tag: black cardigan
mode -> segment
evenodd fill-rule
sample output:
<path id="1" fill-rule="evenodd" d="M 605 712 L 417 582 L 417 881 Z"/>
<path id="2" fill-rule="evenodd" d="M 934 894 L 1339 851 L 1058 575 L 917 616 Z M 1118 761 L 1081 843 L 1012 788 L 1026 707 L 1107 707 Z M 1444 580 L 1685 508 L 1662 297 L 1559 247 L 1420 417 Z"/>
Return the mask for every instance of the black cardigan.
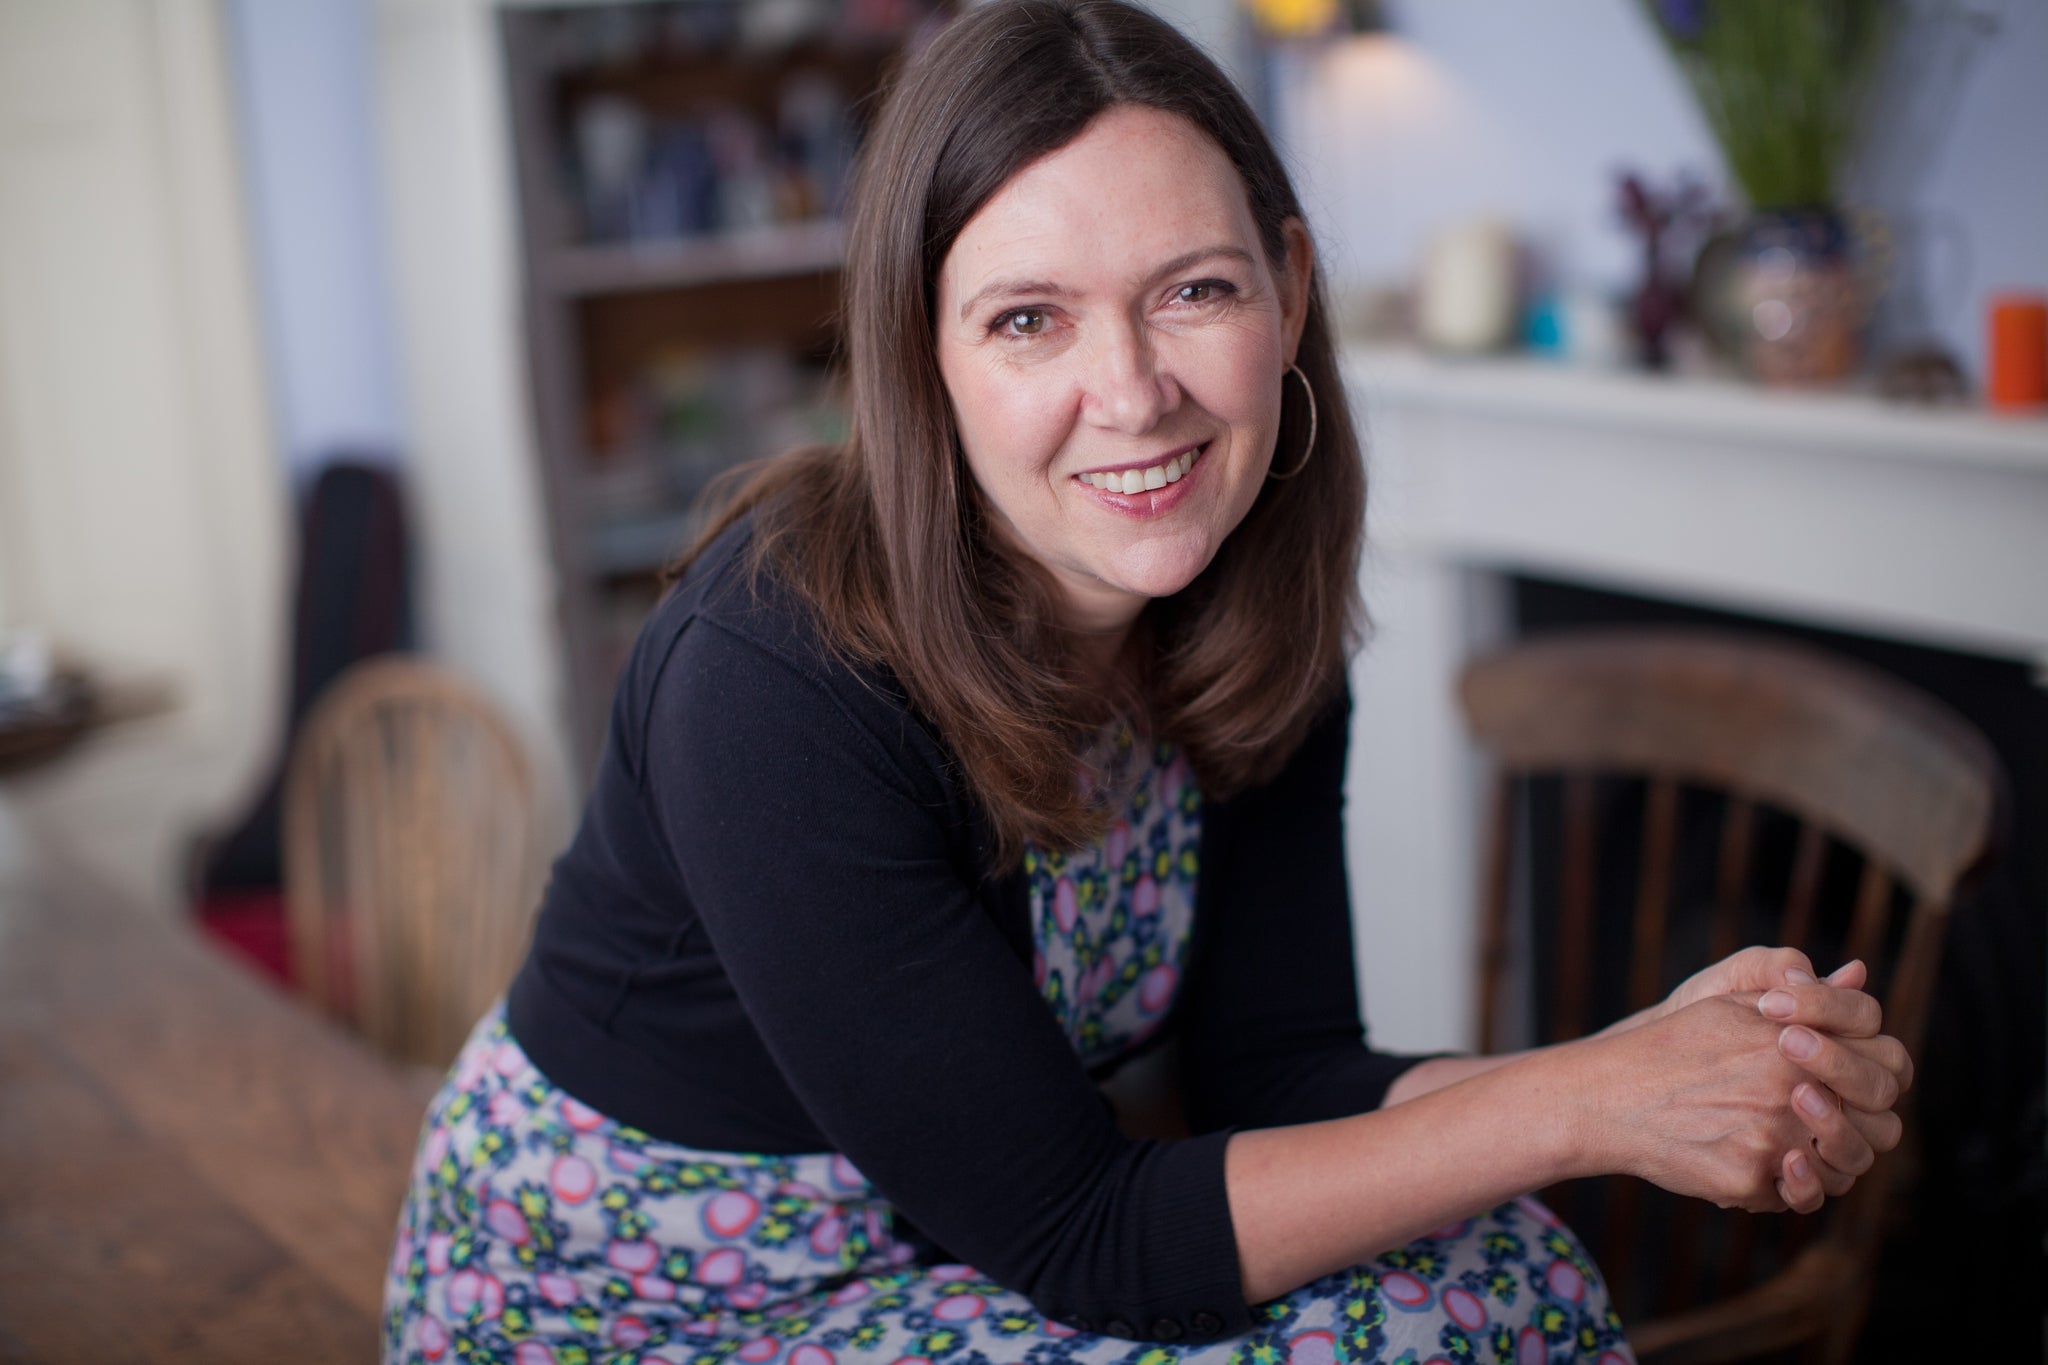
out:
<path id="1" fill-rule="evenodd" d="M 578 835 L 555 865 L 530 954 L 508 996 L 509 1027 L 540 1070 L 580 1101 L 663 1140 L 724 1152 L 842 1152 L 922 1231 L 1053 1318 L 1089 1331 L 1160 1340 L 1234 1334 L 1249 1328 L 1222 1168 L 1228 1131 L 1337 1117 L 1378 1107 L 1391 1080 L 1415 1060 L 1369 1052 L 1360 1026 L 1342 851 L 1341 790 L 1349 702 L 1332 707 L 1274 783 L 1204 808 L 1194 940 L 1169 1029 L 1181 1038 L 1185 1097 L 1194 1138 L 1127 1140 L 1034 986 L 1024 877 L 984 875 L 986 831 L 937 737 L 891 677 L 835 658 L 787 587 L 747 573 L 744 521 L 709 552 L 645 624 L 618 688 L 605 750 Z"/>

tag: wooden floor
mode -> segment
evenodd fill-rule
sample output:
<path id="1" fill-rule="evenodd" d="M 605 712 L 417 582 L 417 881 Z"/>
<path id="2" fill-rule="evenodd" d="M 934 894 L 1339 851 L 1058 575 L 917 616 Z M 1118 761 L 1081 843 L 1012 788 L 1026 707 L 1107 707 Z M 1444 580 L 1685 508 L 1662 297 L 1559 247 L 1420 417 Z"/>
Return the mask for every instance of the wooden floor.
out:
<path id="1" fill-rule="evenodd" d="M 381 1279 L 416 1130 L 434 1079 L 387 1063 L 178 926 L 161 924 L 36 861 L 0 836 L 0 1362 L 362 1362 L 375 1360 Z"/>

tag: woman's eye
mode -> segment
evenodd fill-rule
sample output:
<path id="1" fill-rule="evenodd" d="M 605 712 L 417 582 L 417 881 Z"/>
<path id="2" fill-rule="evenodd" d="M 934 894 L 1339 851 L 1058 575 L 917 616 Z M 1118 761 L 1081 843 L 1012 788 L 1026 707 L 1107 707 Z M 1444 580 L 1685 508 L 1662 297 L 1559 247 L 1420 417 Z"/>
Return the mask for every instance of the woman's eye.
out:
<path id="1" fill-rule="evenodd" d="M 1005 314 L 997 320 L 996 329 L 1012 335 L 1028 336 L 1042 333 L 1047 325 L 1047 316 L 1042 310 L 1021 309 Z"/>
<path id="2" fill-rule="evenodd" d="M 1226 281 L 1210 280 L 1181 285 L 1175 295 L 1175 302 L 1184 305 L 1203 305 L 1220 302 L 1235 293 L 1234 287 Z"/>

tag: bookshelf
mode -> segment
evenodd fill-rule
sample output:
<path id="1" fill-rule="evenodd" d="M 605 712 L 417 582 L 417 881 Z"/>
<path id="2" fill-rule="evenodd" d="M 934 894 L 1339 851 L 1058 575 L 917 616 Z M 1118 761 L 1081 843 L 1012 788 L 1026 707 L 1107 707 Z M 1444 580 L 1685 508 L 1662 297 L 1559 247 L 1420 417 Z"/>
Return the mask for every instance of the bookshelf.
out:
<path id="1" fill-rule="evenodd" d="M 708 481 L 735 464 L 845 431 L 831 368 L 844 238 L 839 213 L 851 160 L 877 93 L 895 67 L 943 23 L 949 7 L 931 0 L 640 0 L 636 3 L 518 4 L 499 13 L 517 177 L 525 340 L 566 663 L 573 757 L 584 780 L 595 767 L 616 675 L 660 586 L 660 571 L 701 524 L 693 503 Z"/>

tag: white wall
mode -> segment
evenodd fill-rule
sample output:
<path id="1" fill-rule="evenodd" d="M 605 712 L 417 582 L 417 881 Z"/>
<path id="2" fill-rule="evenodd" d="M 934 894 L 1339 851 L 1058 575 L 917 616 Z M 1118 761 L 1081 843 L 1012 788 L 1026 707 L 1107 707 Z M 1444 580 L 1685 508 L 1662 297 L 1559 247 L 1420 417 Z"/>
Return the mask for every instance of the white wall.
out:
<path id="1" fill-rule="evenodd" d="M 368 0 L 228 0 L 229 21 L 248 206 L 271 370 L 277 447 L 298 486 L 336 453 L 386 460 L 402 458 L 406 439 L 394 349 L 396 336 L 385 247 L 382 187 L 375 143 Z"/>
<path id="2" fill-rule="evenodd" d="M 1635 279 L 1635 246 L 1614 212 L 1614 172 L 1628 166 L 1666 183 L 1681 169 L 1725 185 L 1723 163 L 1691 96 L 1634 0 L 1555 0 L 1543 5 L 1503 5 L 1494 0 L 1413 0 L 1389 7 L 1402 52 L 1369 40 L 1282 52 L 1270 67 L 1278 134 L 1289 151 L 1336 282 L 1371 285 L 1402 279 L 1412 270 L 1432 229 L 1483 212 L 1506 216 L 1574 282 L 1620 289 Z M 1995 16 L 2000 31 L 1977 49 L 1947 124 L 1922 149 L 1900 145 L 1878 149 L 1895 171 L 1864 180 L 1910 228 L 1941 227 L 1936 261 L 1949 299 L 1932 317 L 1941 339 L 1980 372 L 1983 298 L 1998 287 L 2048 288 L 2048 157 L 2039 138 L 2048 116 L 2048 5 L 2038 0 L 1969 0 L 1970 7 Z M 1909 66 L 1910 80 L 1932 81 L 1936 74 L 1923 65 Z"/>
<path id="3" fill-rule="evenodd" d="M 399 357 L 410 413 L 410 473 L 421 553 L 417 596 L 425 640 L 435 655 L 462 671 L 505 708 L 536 761 L 547 804 L 543 822 L 551 842 L 565 833 L 574 795 L 569 789 L 563 663 L 524 348 L 509 117 L 494 6 L 487 0 L 374 0 L 373 33 L 378 149 L 385 172 L 386 223 L 396 286 Z"/>

